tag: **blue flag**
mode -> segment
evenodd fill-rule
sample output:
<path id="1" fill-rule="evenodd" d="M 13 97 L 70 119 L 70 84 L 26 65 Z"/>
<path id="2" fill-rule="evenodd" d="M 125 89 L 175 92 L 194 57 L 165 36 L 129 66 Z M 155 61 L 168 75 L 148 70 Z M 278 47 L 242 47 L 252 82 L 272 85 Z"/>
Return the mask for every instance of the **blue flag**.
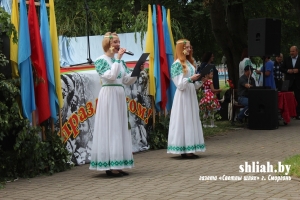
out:
<path id="1" fill-rule="evenodd" d="M 28 22 L 27 15 L 27 10 L 25 0 L 20 0 L 20 9 L 19 34 L 18 39 L 19 43 L 18 50 L 18 67 L 21 79 L 21 96 L 23 112 L 24 117 L 29 119 L 32 123 L 32 112 L 36 109 L 34 89 L 33 74 L 32 67 L 30 59 L 31 51 L 30 39 L 29 34 Z"/>
<path id="2" fill-rule="evenodd" d="M 167 17 L 166 14 L 166 10 L 164 6 L 162 6 L 163 20 L 163 29 L 165 41 L 165 45 L 167 61 L 169 72 L 169 77 L 171 77 L 170 73 L 171 69 L 171 65 L 172 65 L 174 61 L 174 57 L 172 47 L 171 39 L 168 27 Z M 168 100 L 167 105 L 167 110 L 169 111 L 171 110 L 174 96 L 175 95 L 176 87 L 173 81 L 170 81 L 170 85 L 167 91 Z"/>
<path id="3" fill-rule="evenodd" d="M 49 102 L 50 106 L 51 116 L 53 118 L 54 122 L 57 120 L 57 110 L 59 106 L 58 103 L 58 99 L 56 93 L 55 83 L 54 74 L 54 67 L 53 62 L 52 47 L 49 28 L 48 17 L 45 2 L 45 0 L 41 0 L 40 3 L 40 32 L 41 38 L 44 54 L 46 64 L 48 83 Z"/>
<path id="4" fill-rule="evenodd" d="M 153 27 L 154 45 L 154 73 L 156 90 L 155 103 L 156 110 L 159 111 L 161 110 L 160 101 L 161 103 L 161 85 L 160 80 L 161 82 L 160 73 L 160 66 L 159 45 L 158 40 L 157 23 L 156 8 L 154 4 L 153 7 L 153 21 L 152 19 Z"/>

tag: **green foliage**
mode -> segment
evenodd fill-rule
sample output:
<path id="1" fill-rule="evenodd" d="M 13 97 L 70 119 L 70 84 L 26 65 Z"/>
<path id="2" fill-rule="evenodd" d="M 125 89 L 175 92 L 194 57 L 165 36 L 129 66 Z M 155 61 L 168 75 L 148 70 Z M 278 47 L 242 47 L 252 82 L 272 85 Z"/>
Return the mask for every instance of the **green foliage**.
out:
<path id="1" fill-rule="evenodd" d="M 133 32 L 134 30 L 133 25 L 136 16 L 132 14 L 134 8 L 133 1 L 123 1 L 119 0 L 111 1 L 88 1 L 86 6 L 85 1 L 79 0 L 56 0 L 55 3 L 55 7 L 57 23 L 58 34 L 70 37 L 73 36 L 83 36 L 87 35 L 86 28 L 86 21 L 87 21 L 90 29 L 90 35 L 96 35 L 103 34 L 107 32 L 118 32 L 116 33 Z M 88 14 L 88 21 L 86 18 L 86 14 Z"/>
<path id="2" fill-rule="evenodd" d="M 147 30 L 148 9 L 146 5 L 139 8 L 138 9 L 135 1 L 128 0 L 124 1 L 119 0 L 115 1 L 88 1 L 88 23 L 90 31 L 89 35 L 102 35 L 108 32 L 126 33 L 131 32 L 140 33 L 141 41 L 141 46 L 143 47 L 142 43 L 145 37 Z M 86 16 L 86 10 L 85 2 L 80 0 L 57 0 L 55 4 L 58 34 L 70 37 L 83 36 L 87 35 Z M 181 23 L 174 18 L 171 18 L 171 23 L 174 39 L 177 40 L 184 37 L 181 28 Z M 117 5 L 123 5 L 121 6 L 111 6 L 112 4 Z M 137 34 L 135 34 L 135 39 L 137 42 Z M 64 14 L 68 12 L 68 15 Z"/>
<path id="3" fill-rule="evenodd" d="M 291 167 L 288 175 L 291 176 L 295 177 L 300 178 L 300 154 L 297 155 L 296 155 L 286 158 L 282 163 L 282 165 L 290 165 Z M 279 175 L 283 175 L 284 176 L 286 172 L 286 171 L 282 173 L 279 173 Z M 277 165 L 276 169 L 278 167 Z"/>
<path id="4" fill-rule="evenodd" d="M 10 16 L 1 6 L 0 8 L 0 32 L 4 32 L 10 37 L 12 36 L 14 43 L 17 43 L 18 39 L 17 38 L 17 32 L 13 24 L 11 24 Z M 2 42 L 0 37 L 0 49 L 2 49 Z"/>
<path id="5" fill-rule="evenodd" d="M 20 91 L 18 87 L 20 79 L 6 80 L 3 74 L 0 74 L 0 183 L 8 180 L 12 180 L 18 177 L 33 177 L 39 174 L 44 173 L 52 174 L 56 172 L 63 171 L 70 168 L 69 160 L 70 156 L 60 137 L 55 134 L 50 134 L 50 130 L 46 132 L 47 136 L 45 141 L 42 141 L 40 136 L 41 132 L 41 128 L 31 126 L 29 121 L 21 117 L 18 102 L 15 100 L 19 98 Z"/>
<path id="6" fill-rule="evenodd" d="M 1 6 L 0 8 L 0 34 L 1 36 L 4 32 L 8 37 L 12 37 L 14 43 L 17 43 L 18 39 L 17 38 L 17 32 L 13 24 L 11 24 L 10 20 L 10 16 Z M 2 37 L 0 37 L 0 68 L 6 66 L 9 62 L 3 53 L 2 54 L 3 44 Z M 0 77 L 0 81 L 2 78 L 3 77 Z"/>
<path id="7" fill-rule="evenodd" d="M 41 132 L 41 127 L 33 127 L 28 120 L 22 117 L 19 104 L 20 100 L 20 79 L 6 79 L 4 75 L 0 73 L 0 188 L 2 188 L 6 181 L 15 179 L 18 177 L 33 177 L 42 173 L 52 174 L 58 172 L 71 168 L 71 165 L 69 161 L 70 156 L 68 151 L 63 143 L 61 138 L 56 134 L 46 130 L 46 137 L 45 141 L 42 141 L 40 136 Z M 2 31 L 5 31 L 8 36 L 12 36 L 14 42 L 17 42 L 15 27 L 10 22 L 10 16 L 0 7 L 0 26 Z M 7 65 L 8 61 L 1 51 L 2 47 L 0 49 L 0 68 Z M 0 38 L 0 43 L 2 42 Z"/>
<path id="8" fill-rule="evenodd" d="M 163 114 L 157 114 L 155 117 L 155 125 L 152 131 L 150 132 L 149 139 L 150 148 L 155 150 L 158 149 L 165 149 L 167 148 L 168 132 L 169 126 L 170 114 L 165 115 Z"/>
<path id="9" fill-rule="evenodd" d="M 10 134 L 14 134 L 20 130 L 25 125 L 24 121 L 20 121 L 19 108 L 17 103 L 15 99 L 19 94 L 19 89 L 14 85 L 19 82 L 17 81 L 19 80 L 6 80 L 3 74 L 0 74 L 0 128 L 0 143 L 6 135 Z M 0 149 L 1 147 L 1 142 L 0 144 Z"/>
<path id="10" fill-rule="evenodd" d="M 13 148 L 5 148 L 0 150 L 0 181 L 12 180 L 18 177 L 33 177 L 38 175 L 44 173 L 51 175 L 56 172 L 64 171 L 71 168 L 71 165 L 69 161 L 70 155 L 62 141 L 62 139 L 56 134 L 48 132 L 47 136 L 45 141 L 42 141 L 39 135 L 40 129 L 39 127 L 33 127 L 28 124 L 28 125 L 13 138 L 13 142 L 11 143 Z"/>

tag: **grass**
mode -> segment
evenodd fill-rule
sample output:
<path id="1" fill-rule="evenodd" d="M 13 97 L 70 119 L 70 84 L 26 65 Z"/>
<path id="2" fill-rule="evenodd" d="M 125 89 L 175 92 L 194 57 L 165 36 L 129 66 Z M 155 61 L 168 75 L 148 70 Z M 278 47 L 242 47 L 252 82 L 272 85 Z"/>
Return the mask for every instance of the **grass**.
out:
<path id="1" fill-rule="evenodd" d="M 231 131 L 233 128 L 230 121 L 226 120 L 222 120 L 224 121 L 215 121 L 215 125 L 218 127 L 212 128 L 203 128 L 204 136 L 207 137 L 211 137 L 219 135 L 222 135 L 229 131 Z M 290 165 L 291 167 L 288 175 L 294 177 L 300 178 L 300 154 L 286 158 L 282 163 L 282 165 Z M 219 83 L 220 87 L 222 90 L 222 92 L 220 93 L 221 99 L 227 89 L 229 89 L 229 85 L 225 84 L 224 80 L 221 80 Z M 281 173 L 279 174 L 281 175 L 285 175 L 285 172 Z M 235 127 L 238 128 L 240 127 Z"/>
<path id="2" fill-rule="evenodd" d="M 300 154 L 297 155 L 296 155 L 286 158 L 282 163 L 282 165 L 290 165 L 290 170 L 288 175 L 291 176 L 295 177 L 300 178 Z M 279 174 L 281 175 L 285 175 L 285 171 L 284 173 Z"/>
<path id="3" fill-rule="evenodd" d="M 228 120 L 223 120 L 221 121 L 216 121 L 214 122 L 217 127 L 212 128 L 208 127 L 207 128 L 203 128 L 204 137 L 211 137 L 219 135 L 222 135 L 229 131 L 232 131 L 234 127 L 235 128 L 239 128 L 235 126 L 235 127 L 232 126 L 230 121 Z"/>
<path id="4" fill-rule="evenodd" d="M 226 91 L 227 89 L 228 91 L 229 87 L 227 83 L 225 85 L 225 81 L 224 80 L 220 80 L 219 83 L 220 90 L 221 88 L 222 90 L 220 94 L 220 97 L 221 99 Z"/>

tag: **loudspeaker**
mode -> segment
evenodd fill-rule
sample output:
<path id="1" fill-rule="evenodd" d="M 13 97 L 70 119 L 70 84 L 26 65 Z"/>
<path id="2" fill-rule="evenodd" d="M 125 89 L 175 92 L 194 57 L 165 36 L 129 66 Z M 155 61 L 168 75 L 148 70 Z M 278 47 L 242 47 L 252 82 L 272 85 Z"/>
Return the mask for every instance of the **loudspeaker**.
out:
<path id="1" fill-rule="evenodd" d="M 258 89 L 252 88 L 254 89 L 249 89 L 248 94 L 249 115 L 248 119 L 248 123 L 249 129 L 264 130 L 278 129 L 278 94 L 276 90 L 270 89 Z"/>
<path id="2" fill-rule="evenodd" d="M 250 19 L 248 22 L 248 55 L 251 56 L 275 56 L 280 54 L 281 31 L 281 20 L 277 19 L 265 18 L 260 18 L 258 19 Z"/>

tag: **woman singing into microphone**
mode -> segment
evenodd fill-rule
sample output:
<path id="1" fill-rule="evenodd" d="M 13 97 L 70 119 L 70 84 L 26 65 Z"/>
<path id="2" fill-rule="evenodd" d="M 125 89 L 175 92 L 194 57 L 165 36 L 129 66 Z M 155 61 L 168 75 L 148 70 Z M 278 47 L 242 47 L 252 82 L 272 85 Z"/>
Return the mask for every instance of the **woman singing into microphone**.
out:
<path id="1" fill-rule="evenodd" d="M 121 59 L 126 50 L 126 49 L 120 47 L 120 42 L 118 34 L 109 32 L 104 35 L 102 46 L 105 54 L 96 59 L 95 64 L 96 71 L 99 73 L 102 83 L 102 87 L 99 93 L 96 111 L 91 158 L 91 161 L 89 169 L 102 171 L 105 170 L 108 176 L 119 177 L 129 174 L 121 170 L 125 168 L 131 168 L 134 166 L 134 162 L 132 152 L 132 145 L 131 134 L 128 125 L 128 120 L 126 99 L 123 84 L 130 85 L 136 81 L 137 77 L 130 77 L 131 73 L 126 66 L 125 62 Z M 115 59 L 115 54 L 117 54 Z"/>

